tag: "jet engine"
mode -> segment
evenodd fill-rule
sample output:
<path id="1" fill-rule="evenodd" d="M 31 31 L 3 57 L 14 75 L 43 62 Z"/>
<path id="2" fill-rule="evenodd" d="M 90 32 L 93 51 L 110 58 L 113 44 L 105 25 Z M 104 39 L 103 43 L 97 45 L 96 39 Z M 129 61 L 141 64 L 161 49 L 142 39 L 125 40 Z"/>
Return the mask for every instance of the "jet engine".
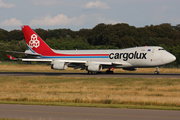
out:
<path id="1" fill-rule="evenodd" d="M 98 72 L 102 71 L 102 65 L 96 64 L 92 64 L 88 66 L 87 69 L 89 71 Z"/>
<path id="2" fill-rule="evenodd" d="M 56 62 L 53 64 L 51 64 L 51 69 L 60 70 L 66 70 L 68 66 L 63 62 Z"/>
<path id="3" fill-rule="evenodd" d="M 135 71 L 139 68 L 123 68 L 121 69 L 131 71 Z"/>

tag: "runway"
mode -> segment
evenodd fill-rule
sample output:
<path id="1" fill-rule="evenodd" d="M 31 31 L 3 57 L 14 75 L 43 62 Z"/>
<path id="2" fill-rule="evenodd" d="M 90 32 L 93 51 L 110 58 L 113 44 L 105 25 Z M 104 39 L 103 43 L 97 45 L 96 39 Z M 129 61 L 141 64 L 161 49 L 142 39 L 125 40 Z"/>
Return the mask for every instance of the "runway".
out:
<path id="1" fill-rule="evenodd" d="M 47 72 L 0 72 L 0 76 L 60 76 L 77 77 L 131 77 L 148 78 L 180 78 L 180 74 L 172 73 L 161 73 L 158 75 L 151 73 L 119 73 L 109 74 L 101 73 L 103 74 L 90 75 L 86 73 L 69 73 Z"/>
<path id="2" fill-rule="evenodd" d="M 180 119 L 180 111 L 172 111 L 154 110 L 147 110 L 131 109 L 127 109 L 107 108 L 98 108 L 78 107 L 70 107 L 52 106 L 48 106 L 28 105 L 12 105 L 0 104 L 0 118 L 6 118 L 23 119 L 52 120 L 121 120 L 119 119 L 126 120 L 153 120 L 176 120 Z"/>

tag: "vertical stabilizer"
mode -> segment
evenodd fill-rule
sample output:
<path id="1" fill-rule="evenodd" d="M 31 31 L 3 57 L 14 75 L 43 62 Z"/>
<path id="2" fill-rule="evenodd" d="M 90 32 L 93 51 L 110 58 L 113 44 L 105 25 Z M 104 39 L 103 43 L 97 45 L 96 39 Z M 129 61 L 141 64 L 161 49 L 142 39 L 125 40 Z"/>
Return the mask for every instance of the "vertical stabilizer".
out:
<path id="1" fill-rule="evenodd" d="M 49 46 L 40 38 L 38 34 L 31 29 L 28 25 L 24 25 L 22 26 L 21 26 L 26 42 L 28 47 L 33 53 L 37 53 L 43 55 L 45 55 L 53 53 L 53 52 Z"/>

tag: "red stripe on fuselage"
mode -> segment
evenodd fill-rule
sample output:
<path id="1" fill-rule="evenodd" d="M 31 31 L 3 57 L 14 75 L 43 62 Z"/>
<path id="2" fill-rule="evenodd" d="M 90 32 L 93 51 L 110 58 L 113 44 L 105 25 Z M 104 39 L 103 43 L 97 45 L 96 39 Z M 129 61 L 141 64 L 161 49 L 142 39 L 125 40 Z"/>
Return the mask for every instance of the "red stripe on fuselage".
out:
<path id="1" fill-rule="evenodd" d="M 109 56 L 109 54 L 69 54 L 55 53 L 54 51 L 50 50 L 46 51 L 48 50 L 43 50 L 45 51 L 40 51 L 42 52 L 37 54 L 41 54 L 43 56 Z"/>

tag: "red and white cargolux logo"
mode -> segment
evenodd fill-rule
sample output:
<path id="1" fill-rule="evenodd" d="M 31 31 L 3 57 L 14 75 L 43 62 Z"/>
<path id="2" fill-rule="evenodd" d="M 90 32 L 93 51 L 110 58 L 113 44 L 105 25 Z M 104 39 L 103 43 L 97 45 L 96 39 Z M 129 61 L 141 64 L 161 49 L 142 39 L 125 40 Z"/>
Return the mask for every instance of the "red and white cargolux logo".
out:
<path id="1" fill-rule="evenodd" d="M 36 34 L 32 34 L 34 35 L 31 35 L 31 40 L 29 42 L 29 47 L 31 48 L 35 47 L 35 48 L 39 47 L 40 43 L 41 42 L 37 39 L 37 35 Z"/>

